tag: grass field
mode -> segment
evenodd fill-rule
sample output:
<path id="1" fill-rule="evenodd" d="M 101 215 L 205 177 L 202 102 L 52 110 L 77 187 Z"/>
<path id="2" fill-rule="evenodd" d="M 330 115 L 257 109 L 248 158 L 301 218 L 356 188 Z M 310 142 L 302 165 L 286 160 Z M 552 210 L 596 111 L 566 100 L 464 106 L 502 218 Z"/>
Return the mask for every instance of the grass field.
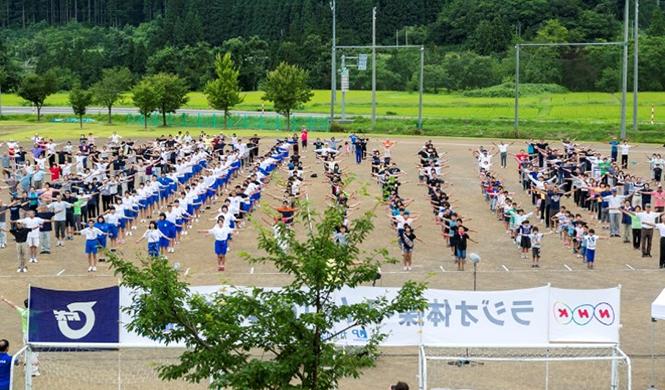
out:
<path id="1" fill-rule="evenodd" d="M 520 130 L 517 134 L 513 128 L 513 98 L 466 97 L 458 94 L 427 94 L 424 98 L 424 129 L 417 129 L 415 117 L 418 109 L 418 93 L 381 91 L 377 93 L 378 106 L 377 113 L 380 117 L 374 127 L 365 115 L 371 113 L 371 99 L 369 91 L 353 91 L 348 93 L 346 112 L 354 121 L 341 125 L 336 123 L 333 131 L 399 135 L 421 135 L 432 136 L 559 139 L 565 137 L 586 141 L 602 141 L 608 139 L 610 134 L 618 135 L 620 112 L 620 96 L 616 94 L 600 93 L 576 93 L 550 94 L 522 97 L 520 109 Z M 639 132 L 628 131 L 627 135 L 632 141 L 652 143 L 665 143 L 665 122 L 659 114 L 665 111 L 665 92 L 646 92 L 640 94 L 639 119 Z M 56 125 L 35 123 L 32 116 L 23 116 L 4 117 L 0 125 L 0 137 L 7 133 L 6 127 L 19 126 L 21 132 L 48 131 L 53 128 L 54 137 L 59 139 L 66 138 L 60 130 L 70 134 L 78 132 L 75 125 Z M 329 113 L 330 91 L 316 90 L 312 100 L 299 112 L 312 113 Z M 262 132 L 286 127 L 283 120 L 270 120 L 258 125 L 238 117 L 234 124 L 235 128 L 252 129 L 256 127 Z M 260 111 L 262 106 L 261 92 L 250 92 L 245 94 L 245 101 L 236 107 L 237 110 Z M 205 96 L 200 92 L 191 93 L 187 108 L 209 109 Z M 67 93 L 57 93 L 48 98 L 46 104 L 53 106 L 68 106 Z M 115 122 L 126 125 L 129 131 L 147 135 L 138 122 L 129 123 L 124 116 L 116 116 Z M 173 126 L 207 129 L 221 126 L 221 122 L 214 126 L 194 120 L 188 123 L 175 121 Z M 2 104 L 7 106 L 26 105 L 25 101 L 15 95 L 3 95 Z M 110 133 L 115 127 L 100 125 L 86 125 L 90 130 L 99 131 L 103 134 Z M 150 133 L 167 132 L 156 127 L 159 121 L 153 121 Z M 131 98 L 126 95 L 118 106 L 131 106 Z M 632 121 L 632 110 L 629 106 L 627 122 L 630 130 Z M 652 106 L 655 110 L 655 125 L 650 124 Z M 265 103 L 263 108 L 267 111 L 273 109 L 270 104 Z M 100 122 L 104 122 L 106 118 L 92 116 Z M 317 129 L 305 120 L 304 124 L 311 128 Z M 341 112 L 338 99 L 337 115 Z M 52 117 L 47 116 L 44 121 L 49 121 Z M 627 98 L 632 103 L 632 95 Z M 300 127 L 296 123 L 292 128 Z"/>
<path id="2" fill-rule="evenodd" d="M 620 94 L 590 92 L 581 93 L 547 94 L 521 97 L 520 117 L 524 120 L 598 122 L 619 122 Z M 429 118 L 448 118 L 482 120 L 512 119 L 514 99 L 510 98 L 488 98 L 468 97 L 457 94 L 425 94 L 424 99 L 424 117 Z M 412 92 L 377 91 L 377 115 L 418 116 L 418 93 Z M 371 95 L 369 91 L 349 91 L 346 98 L 346 112 L 351 115 L 368 115 L 371 111 Z M 649 122 L 652 104 L 656 106 L 657 112 L 665 108 L 665 92 L 644 92 L 640 94 L 639 122 Z M 316 90 L 312 99 L 301 111 L 315 113 L 329 113 L 330 92 L 326 90 Z M 235 109 L 253 111 L 260 111 L 263 103 L 265 110 L 272 110 L 272 105 L 261 100 L 262 91 L 244 93 L 245 100 Z M 189 93 L 189 102 L 186 107 L 196 109 L 205 109 L 209 108 L 206 98 L 201 92 Z M 67 93 L 56 93 L 45 100 L 48 106 L 69 106 Z M 29 105 L 26 101 L 13 94 L 3 94 L 2 105 L 12 106 Z M 126 96 L 117 106 L 132 106 L 130 95 Z M 337 100 L 337 112 L 340 112 L 341 92 Z M 629 119 L 633 112 L 629 109 Z M 628 101 L 633 102 L 630 94 Z"/>

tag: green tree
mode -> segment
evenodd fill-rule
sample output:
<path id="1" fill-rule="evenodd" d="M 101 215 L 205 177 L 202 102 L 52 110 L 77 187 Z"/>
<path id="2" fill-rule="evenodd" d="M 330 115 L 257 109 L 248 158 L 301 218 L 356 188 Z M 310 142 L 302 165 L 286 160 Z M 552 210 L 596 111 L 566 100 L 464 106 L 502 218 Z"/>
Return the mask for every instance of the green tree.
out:
<path id="1" fill-rule="evenodd" d="M 37 120 L 40 121 L 41 117 L 41 109 L 47 97 L 57 91 L 57 78 L 55 74 L 50 71 L 40 75 L 32 73 L 25 76 L 22 80 L 18 90 L 18 95 L 22 98 L 32 103 L 37 108 Z"/>
<path id="2" fill-rule="evenodd" d="M 153 86 L 149 80 L 141 80 L 132 90 L 132 96 L 133 104 L 138 108 L 140 113 L 144 116 L 144 128 L 147 128 L 147 122 L 152 113 L 158 109 L 158 97 Z"/>
<path id="3" fill-rule="evenodd" d="M 259 230 L 258 246 L 266 255 L 244 255 L 251 263 L 270 263 L 280 272 L 290 275 L 290 282 L 278 290 L 260 289 L 231 289 L 207 299 L 191 292 L 165 257 L 154 259 L 140 267 L 133 262 L 111 255 L 110 261 L 116 273 L 122 276 L 122 285 L 141 291 L 126 310 L 133 317 L 127 328 L 145 337 L 165 343 L 184 343 L 187 347 L 178 362 L 158 368 L 161 379 L 184 379 L 191 382 L 211 381 L 211 388 L 252 389 L 296 389 L 325 390 L 336 388 L 341 378 L 359 376 L 364 368 L 373 366 L 379 355 L 379 344 L 386 336 L 377 326 L 382 320 L 399 312 L 424 310 L 427 304 L 423 297 L 424 284 L 407 281 L 394 298 L 380 297 L 375 300 L 341 306 L 332 299 L 332 294 L 346 287 L 353 288 L 370 283 L 376 278 L 377 268 L 388 259 L 386 249 L 367 251 L 360 248 L 373 228 L 373 211 L 369 211 L 351 222 L 346 246 L 336 243 L 332 235 L 344 219 L 344 210 L 332 205 L 320 216 L 309 217 L 309 210 L 299 219 L 306 232 L 306 238 L 296 237 L 295 231 L 280 223 L 275 236 L 273 230 L 257 226 Z M 369 334 L 367 344 L 346 351 L 333 344 L 336 337 L 356 326 L 366 328 Z M 162 332 L 168 324 L 174 324 L 171 332 Z M 349 324 L 343 330 L 335 326 L 340 323 Z"/>
<path id="4" fill-rule="evenodd" d="M 313 93 L 308 84 L 308 72 L 299 67 L 282 62 L 275 70 L 269 72 L 262 85 L 264 93 L 261 100 L 273 102 L 275 111 L 281 114 L 287 118 L 287 131 L 290 131 L 290 119 L 292 111 L 300 107 L 311 99 Z"/>
<path id="5" fill-rule="evenodd" d="M 461 90 L 488 87 L 499 83 L 500 79 L 498 63 L 492 57 L 484 56 L 480 56 L 472 52 L 465 52 L 459 53 L 455 52 L 451 52 L 446 54 L 442 62 L 443 73 L 438 74 L 443 76 L 443 86 L 449 90 Z"/>
<path id="6" fill-rule="evenodd" d="M 167 122 L 166 117 L 167 113 L 174 113 L 183 105 L 187 103 L 188 99 L 187 95 L 188 91 L 187 85 L 184 80 L 175 75 L 167 73 L 161 73 L 145 78 L 154 90 L 158 109 L 162 116 L 163 126 L 167 127 Z"/>
<path id="7" fill-rule="evenodd" d="M 122 94 L 130 88 L 132 81 L 132 75 L 128 68 L 121 67 L 115 67 L 117 68 L 104 69 L 102 72 L 102 78 L 92 86 L 93 100 L 94 102 L 108 108 L 108 120 L 109 124 L 112 123 L 112 107 L 122 96 Z"/>
<path id="8" fill-rule="evenodd" d="M 648 27 L 647 31 L 649 35 L 660 36 L 665 36 L 665 13 L 661 9 L 657 8 L 653 12 L 649 28 Z"/>
<path id="9" fill-rule="evenodd" d="M 224 111 L 224 128 L 227 128 L 227 123 L 230 108 L 242 102 L 245 99 L 240 95 L 239 76 L 239 70 L 236 69 L 231 58 L 231 54 L 227 52 L 223 56 L 218 54 L 215 61 L 215 71 L 217 78 L 207 83 L 204 91 L 210 106 L 215 109 Z"/>
<path id="10" fill-rule="evenodd" d="M 82 128 L 82 121 L 83 117 L 86 113 L 87 107 L 91 104 L 92 100 L 92 93 L 88 90 L 82 89 L 79 85 L 75 85 L 69 94 L 69 100 L 74 114 L 78 116 L 79 120 L 80 128 Z"/>

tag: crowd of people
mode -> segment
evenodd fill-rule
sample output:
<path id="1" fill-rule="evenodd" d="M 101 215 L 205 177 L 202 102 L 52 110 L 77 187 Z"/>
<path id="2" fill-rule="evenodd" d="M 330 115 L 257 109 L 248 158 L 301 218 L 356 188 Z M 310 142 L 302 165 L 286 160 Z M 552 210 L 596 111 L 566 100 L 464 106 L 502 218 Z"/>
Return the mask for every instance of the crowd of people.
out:
<path id="1" fill-rule="evenodd" d="M 510 145 L 502 142 L 491 148 L 482 147 L 472 152 L 478 163 L 482 193 L 489 205 L 490 210 L 504 224 L 506 231 L 519 247 L 523 259 L 531 251 L 532 267 L 539 267 L 543 236 L 557 233 L 565 247 L 585 262 L 588 268 L 592 269 L 597 261 L 596 255 L 599 241 L 614 238 L 620 238 L 641 252 L 642 257 L 651 257 L 654 228 L 661 233 L 661 247 L 665 249 L 665 225 L 659 221 L 665 207 L 665 195 L 661 183 L 663 161 L 657 153 L 647 157 L 650 164 L 650 178 L 643 178 L 629 171 L 629 150 L 635 146 L 613 139 L 610 143 L 610 156 L 605 156 L 599 151 L 579 145 L 571 140 L 563 140 L 560 147 L 553 146 L 543 140 L 526 142 L 526 147 L 512 155 L 517 162 L 519 180 L 523 189 L 531 198 L 531 206 L 520 206 L 513 193 L 509 192 L 500 176 L 492 167 L 492 158 L 497 151 L 504 157 Z M 569 210 L 561 201 L 570 197 L 573 205 Z M 660 268 L 665 268 L 665 251 L 661 250 Z M 535 221 L 541 222 L 548 231 L 540 231 Z M 506 168 L 502 158 L 501 168 Z"/>
<path id="2" fill-rule="evenodd" d="M 174 135 L 162 136 L 151 142 L 141 143 L 113 134 L 105 145 L 97 146 L 94 135 L 81 136 L 78 147 L 73 149 L 70 142 L 60 146 L 35 134 L 31 160 L 19 144 L 11 141 L 6 144 L 7 150 L 3 155 L 3 173 L 11 201 L 0 204 L 0 247 L 7 247 L 7 232 L 15 238 L 18 260 L 17 272 L 27 272 L 27 263 L 38 263 L 40 255 L 49 255 L 53 249 L 51 243 L 54 236 L 56 247 L 63 247 L 77 235 L 84 238 L 84 251 L 88 259 L 88 272 L 96 272 L 99 251 L 105 249 L 113 250 L 143 225 L 147 228 L 138 241 L 147 240 L 148 255 L 157 256 L 175 252 L 177 245 L 215 200 L 223 196 L 223 205 L 216 226 L 206 232 L 215 236 L 215 252 L 218 257 L 218 270 L 223 270 L 228 241 L 239 220 L 252 210 L 269 175 L 288 154 L 288 142 L 280 139 L 263 155 L 259 154 L 259 137 L 255 136 L 245 141 L 234 135 L 229 138 L 222 135 L 212 137 L 202 133 L 194 138 L 186 131 Z M 47 161 L 49 165 L 50 180 L 44 180 Z M 243 174 L 245 179 L 235 183 Z"/>

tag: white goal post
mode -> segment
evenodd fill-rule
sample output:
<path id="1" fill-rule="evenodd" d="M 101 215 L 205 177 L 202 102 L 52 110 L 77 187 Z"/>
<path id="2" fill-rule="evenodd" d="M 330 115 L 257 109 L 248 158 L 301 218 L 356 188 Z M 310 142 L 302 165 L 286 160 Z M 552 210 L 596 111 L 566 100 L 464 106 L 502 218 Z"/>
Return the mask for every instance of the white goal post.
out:
<path id="1" fill-rule="evenodd" d="M 541 389 L 632 390 L 631 359 L 615 344 L 553 344 L 533 347 L 518 346 L 482 347 L 484 346 L 439 348 L 421 346 L 419 352 L 419 390 L 497 389 L 526 390 Z"/>
<path id="2" fill-rule="evenodd" d="M 16 355 L 15 360 L 20 363 L 13 370 L 11 390 L 31 390 L 54 389 L 83 390 L 130 390 L 149 389 L 172 390 L 198 390 L 209 389 L 209 384 L 207 380 L 197 384 L 189 383 L 183 380 L 168 381 L 159 379 L 158 367 L 167 364 L 177 364 L 184 348 L 174 347 L 133 347 L 99 344 L 38 343 L 24 346 Z M 39 376 L 33 376 L 35 370 L 39 370 Z M 33 365 L 25 363 L 32 361 Z"/>

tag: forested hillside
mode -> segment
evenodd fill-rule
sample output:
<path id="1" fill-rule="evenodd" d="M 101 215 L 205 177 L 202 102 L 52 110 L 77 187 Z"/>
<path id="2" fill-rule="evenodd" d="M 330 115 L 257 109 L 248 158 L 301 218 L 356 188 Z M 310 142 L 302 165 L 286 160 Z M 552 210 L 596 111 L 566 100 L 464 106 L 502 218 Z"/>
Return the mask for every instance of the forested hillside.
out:
<path id="1" fill-rule="evenodd" d="M 186 80 L 192 90 L 199 90 L 212 76 L 214 55 L 219 52 L 229 52 L 240 69 L 240 83 L 244 90 L 256 90 L 267 71 L 283 61 L 302 66 L 309 71 L 312 88 L 329 88 L 330 70 L 331 10 L 326 0 L 0 0 L 0 68 L 7 77 L 2 89 L 15 89 L 22 74 L 56 69 L 61 89 L 68 89 L 78 81 L 85 87 L 99 80 L 103 68 L 126 66 L 137 79 L 146 74 L 168 72 L 177 74 Z M 430 91 L 475 89 L 511 81 L 514 73 L 514 43 L 519 42 L 613 41 L 622 39 L 623 0 L 337 0 L 338 44 L 369 44 L 371 40 L 371 8 L 377 6 L 377 41 L 382 44 L 408 43 L 426 45 L 426 87 Z M 523 82 L 557 83 L 571 90 L 616 91 L 619 87 L 620 48 L 595 48 L 528 49 L 523 54 Z M 640 11 L 640 90 L 664 90 L 665 83 L 665 17 L 656 0 L 642 0 Z M 377 63 L 379 89 L 414 89 L 417 70 L 417 51 L 383 51 Z M 351 79 L 352 88 L 368 88 L 369 72 L 354 72 Z"/>

